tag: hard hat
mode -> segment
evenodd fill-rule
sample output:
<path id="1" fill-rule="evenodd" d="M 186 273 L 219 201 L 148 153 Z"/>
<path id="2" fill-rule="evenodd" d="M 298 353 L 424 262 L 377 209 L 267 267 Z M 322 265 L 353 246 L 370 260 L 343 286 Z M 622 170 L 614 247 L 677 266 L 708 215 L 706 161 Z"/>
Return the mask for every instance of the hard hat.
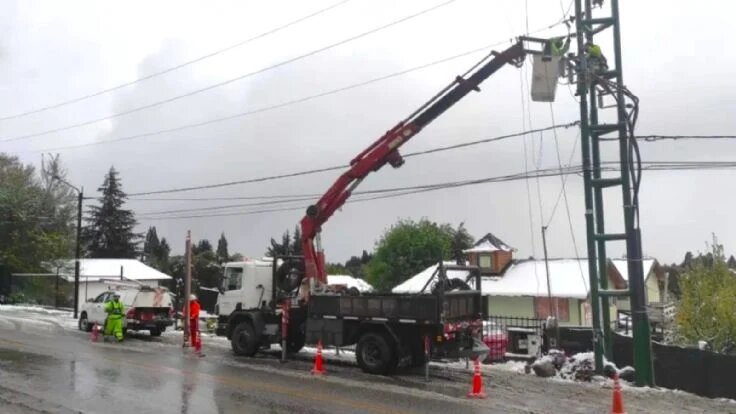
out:
<path id="1" fill-rule="evenodd" d="M 120 294 L 118 292 L 114 292 L 113 294 L 113 298 L 118 299 L 120 298 Z"/>
<path id="2" fill-rule="evenodd" d="M 188 299 L 193 300 L 197 300 L 197 298 L 195 294 L 190 294 L 190 298 Z"/>

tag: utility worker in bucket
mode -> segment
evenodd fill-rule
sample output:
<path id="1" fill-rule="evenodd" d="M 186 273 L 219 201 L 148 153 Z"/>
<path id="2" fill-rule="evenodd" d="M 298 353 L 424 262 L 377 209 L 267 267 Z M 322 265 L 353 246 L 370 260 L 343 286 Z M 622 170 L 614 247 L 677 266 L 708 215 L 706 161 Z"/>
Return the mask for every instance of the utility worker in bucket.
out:
<path id="1" fill-rule="evenodd" d="M 114 335 L 118 342 L 124 340 L 123 327 L 124 306 L 121 301 L 119 293 L 115 292 L 110 300 L 104 303 L 104 310 L 107 315 L 105 326 L 104 335 L 107 336 Z"/>

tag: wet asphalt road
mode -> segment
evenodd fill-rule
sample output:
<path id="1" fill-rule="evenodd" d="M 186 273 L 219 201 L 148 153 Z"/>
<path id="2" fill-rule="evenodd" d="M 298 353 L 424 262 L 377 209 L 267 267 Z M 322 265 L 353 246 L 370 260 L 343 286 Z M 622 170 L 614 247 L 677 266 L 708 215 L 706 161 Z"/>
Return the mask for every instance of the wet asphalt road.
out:
<path id="1" fill-rule="evenodd" d="M 123 344 L 90 342 L 88 334 L 76 331 L 72 318 L 46 315 L 18 310 L 0 310 L 0 414 L 77 413 L 338 413 L 552 413 L 589 414 L 610 412 L 611 384 L 569 382 L 506 371 L 489 366 L 483 377 L 488 400 L 469 400 L 465 398 L 470 382 L 470 371 L 441 365 L 432 366 L 431 382 L 425 382 L 420 372 L 403 371 L 389 378 L 363 374 L 350 359 L 340 362 L 327 355 L 328 376 L 315 378 L 310 375 L 311 357 L 306 351 L 283 365 L 273 353 L 261 353 L 255 358 L 238 358 L 233 356 L 226 340 L 205 337 L 206 357 L 197 359 L 181 349 L 181 333 L 152 338 L 146 334 L 131 335 Z M 736 413 L 736 402 L 708 399 L 671 391 L 626 388 L 624 394 L 625 408 L 632 413 Z"/>
<path id="2" fill-rule="evenodd" d="M 184 352 L 180 347 L 159 338 L 131 338 L 122 344 L 89 342 L 87 334 L 63 329 L 53 324 L 27 324 L 20 318 L 5 318 L 0 314 L 0 413 L 107 413 L 112 412 L 157 413 L 420 413 L 438 412 L 459 413 L 488 412 L 485 402 L 472 401 L 397 384 L 382 378 L 363 379 L 354 377 L 356 368 L 340 369 L 335 366 L 327 377 L 314 378 L 308 372 L 308 363 L 295 361 L 282 365 L 273 356 L 254 361 L 234 357 L 223 349 L 216 350 L 201 359 Z"/>

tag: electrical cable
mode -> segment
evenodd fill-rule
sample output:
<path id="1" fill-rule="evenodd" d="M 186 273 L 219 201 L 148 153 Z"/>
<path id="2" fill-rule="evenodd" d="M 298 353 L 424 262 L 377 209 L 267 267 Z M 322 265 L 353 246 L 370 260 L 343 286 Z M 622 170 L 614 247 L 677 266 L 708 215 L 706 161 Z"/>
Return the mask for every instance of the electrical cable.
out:
<path id="1" fill-rule="evenodd" d="M 76 103 L 130 86 L 150 79 L 164 75 L 215 56 L 224 53 L 280 31 L 319 15 L 345 4 L 353 0 L 343 0 L 326 7 L 281 25 L 275 28 L 259 34 L 247 39 L 187 61 L 176 65 L 109 88 L 75 98 L 19 113 L 0 117 L 0 121 L 2 121 L 19 118 Z"/>
<path id="2" fill-rule="evenodd" d="M 507 43 L 509 39 L 488 45 L 407 69 L 346 86 L 276 104 L 253 109 L 225 116 L 165 129 L 125 136 L 104 140 L 72 145 L 51 147 L 36 150 L 18 151 L 18 153 L 38 153 L 50 151 L 54 152 L 132 140 L 160 135 L 209 125 L 274 110 L 324 97 L 400 76 L 467 56 Z M 560 21 L 536 30 L 529 34 L 536 34 L 551 29 L 561 24 Z"/>
<path id="3" fill-rule="evenodd" d="M 158 101 L 109 115 L 82 122 L 51 129 L 35 133 L 1 139 L 1 142 L 17 141 L 69 130 L 89 125 L 160 106 L 207 91 L 224 86 L 237 81 L 278 68 L 317 54 L 400 24 L 450 4 L 458 0 L 447 0 L 441 3 L 391 22 L 361 33 L 313 50 L 303 54 L 260 69 L 201 88 Z"/>
<path id="4" fill-rule="evenodd" d="M 582 165 L 563 167 L 562 173 L 558 167 L 532 171 L 527 174 L 523 173 L 517 173 L 498 176 L 431 184 L 381 189 L 367 191 L 363 194 L 376 194 L 376 196 L 351 199 L 347 203 L 377 199 L 397 197 L 406 195 L 474 185 L 515 181 L 538 177 L 543 178 L 564 175 L 582 175 L 583 171 Z M 151 213 L 139 213 L 138 218 L 156 219 L 216 217 L 245 215 L 277 211 L 303 210 L 306 206 L 300 206 L 263 210 L 256 210 L 187 216 L 173 215 L 159 215 Z M 645 170 L 661 171 L 684 170 L 703 170 L 704 162 L 676 161 L 662 161 L 654 163 L 650 166 L 643 166 Z M 715 162 L 714 169 L 736 169 L 736 161 Z M 619 162 L 604 162 L 601 171 L 621 171 Z"/>
<path id="5" fill-rule="evenodd" d="M 184 187 L 133 193 L 127 194 L 130 196 L 140 196 L 169 193 L 225 187 L 242 184 L 246 184 L 313 174 L 343 169 L 350 166 L 344 164 L 335 166 L 309 170 L 263 177 L 197 186 Z M 560 125 L 555 125 L 530 131 L 526 131 L 468 142 L 409 153 L 403 155 L 404 158 L 422 155 L 487 143 L 520 136 L 539 131 L 545 131 L 554 128 L 568 128 L 577 125 L 577 121 Z"/>

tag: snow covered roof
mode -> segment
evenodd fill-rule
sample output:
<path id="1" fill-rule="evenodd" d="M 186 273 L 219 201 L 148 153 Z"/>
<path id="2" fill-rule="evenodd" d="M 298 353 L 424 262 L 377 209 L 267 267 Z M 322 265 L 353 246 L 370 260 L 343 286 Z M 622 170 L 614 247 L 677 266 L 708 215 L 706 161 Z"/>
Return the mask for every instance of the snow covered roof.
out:
<path id="1" fill-rule="evenodd" d="M 172 278 L 168 275 L 163 273 L 135 259 L 80 259 L 80 279 L 92 282 L 102 279 L 119 279 L 121 274 L 121 267 L 124 278 L 130 280 L 167 280 Z M 75 266 L 75 260 L 68 260 L 62 266 L 60 270 L 61 277 L 69 281 L 74 280 Z"/>
<path id="2" fill-rule="evenodd" d="M 484 277 L 481 283 L 482 293 L 486 295 L 499 296 L 548 296 L 545 260 L 521 260 L 513 263 L 501 277 Z M 549 259 L 549 266 L 552 297 L 584 299 L 588 297 L 589 289 L 589 276 L 587 259 Z"/>
<path id="3" fill-rule="evenodd" d="M 328 275 L 327 278 L 328 285 L 346 285 L 348 289 L 353 287 L 357 288 L 361 292 L 371 292 L 374 290 L 372 286 L 364 280 L 348 275 Z"/>
<path id="4" fill-rule="evenodd" d="M 623 279 L 628 282 L 629 278 L 628 268 L 628 264 L 627 259 L 623 258 L 613 259 L 610 260 L 614 265 L 616 269 Z M 653 271 L 656 260 L 651 258 L 644 258 L 642 261 L 643 267 L 644 277 L 645 281 L 649 274 Z"/>
<path id="5" fill-rule="evenodd" d="M 437 280 L 438 276 L 435 273 L 439 264 L 435 264 L 431 266 L 392 289 L 392 293 L 399 293 L 403 294 L 412 293 L 418 293 L 432 277 L 433 282 L 429 284 L 425 290 L 425 293 L 431 291 L 432 283 Z M 469 275 L 470 271 L 448 270 L 446 273 L 448 279 L 461 279 L 465 281 Z M 445 261 L 444 265 L 455 265 L 455 261 Z"/>
<path id="6" fill-rule="evenodd" d="M 489 252 L 500 251 L 511 252 L 516 250 L 504 242 L 491 233 L 488 233 L 482 238 L 476 242 L 472 248 L 464 250 L 464 253 L 472 253 Z"/>

